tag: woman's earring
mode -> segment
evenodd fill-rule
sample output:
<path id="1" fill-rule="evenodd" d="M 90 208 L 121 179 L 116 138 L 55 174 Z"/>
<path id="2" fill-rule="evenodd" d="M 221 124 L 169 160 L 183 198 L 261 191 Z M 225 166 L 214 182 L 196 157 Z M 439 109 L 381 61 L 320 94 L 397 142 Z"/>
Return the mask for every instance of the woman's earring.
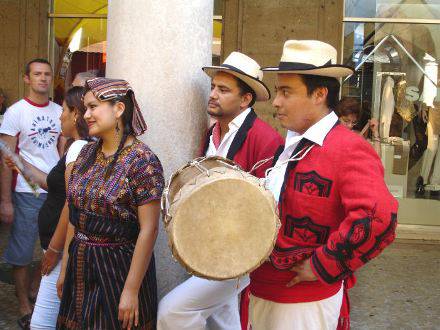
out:
<path id="1" fill-rule="evenodd" d="M 120 130 L 118 123 L 117 121 L 115 129 L 117 134 L 119 134 Z"/>
<path id="2" fill-rule="evenodd" d="M 75 126 L 77 122 L 77 118 L 75 116 L 74 121 Z"/>

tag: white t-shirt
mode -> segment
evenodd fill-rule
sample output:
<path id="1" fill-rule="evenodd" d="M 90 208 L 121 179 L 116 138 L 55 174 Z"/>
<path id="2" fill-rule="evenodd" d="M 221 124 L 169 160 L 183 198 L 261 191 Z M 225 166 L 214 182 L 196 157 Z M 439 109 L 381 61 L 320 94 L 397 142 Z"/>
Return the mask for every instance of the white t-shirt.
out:
<path id="1" fill-rule="evenodd" d="M 56 164 L 60 158 L 57 148 L 58 140 L 61 130 L 60 122 L 59 118 L 62 111 L 62 107 L 50 101 L 46 106 L 40 106 L 30 103 L 27 99 L 22 99 L 9 107 L 4 116 L 0 129 L 0 134 L 18 137 L 18 142 L 19 154 L 23 159 L 47 174 Z M 15 190 L 17 192 L 33 192 L 21 175 L 18 175 Z M 40 192 L 45 192 L 41 188 Z"/>
<path id="2" fill-rule="evenodd" d="M 85 145 L 89 142 L 85 140 L 77 140 L 72 143 L 67 152 L 65 162 L 66 166 L 73 162 L 75 162 L 80 152 L 84 145 Z"/>

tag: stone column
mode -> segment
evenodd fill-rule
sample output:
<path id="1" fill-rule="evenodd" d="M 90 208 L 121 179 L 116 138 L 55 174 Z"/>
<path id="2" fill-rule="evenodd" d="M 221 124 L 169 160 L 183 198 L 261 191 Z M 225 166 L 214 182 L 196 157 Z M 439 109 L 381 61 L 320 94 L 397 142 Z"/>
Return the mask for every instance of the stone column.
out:
<path id="1" fill-rule="evenodd" d="M 196 156 L 203 133 L 207 126 L 206 106 L 210 87 L 210 81 L 200 68 L 211 63 L 212 26 L 213 22 L 213 0 L 194 0 L 190 1 L 174 0 L 133 0 L 127 1 L 109 0 L 108 19 L 107 76 L 113 78 L 122 78 L 128 80 L 133 87 L 148 126 L 148 131 L 140 138 L 147 143 L 161 160 L 167 180 L 175 170 Z M 187 277 L 186 273 L 179 264 L 172 259 L 162 224 L 155 250 L 159 296 L 161 297 Z"/>

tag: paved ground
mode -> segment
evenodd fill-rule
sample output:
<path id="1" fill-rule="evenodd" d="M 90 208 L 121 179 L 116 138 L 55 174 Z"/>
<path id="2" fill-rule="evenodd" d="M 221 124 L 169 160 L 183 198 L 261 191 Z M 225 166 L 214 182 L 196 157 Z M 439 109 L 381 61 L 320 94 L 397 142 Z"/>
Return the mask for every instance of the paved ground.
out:
<path id="1" fill-rule="evenodd" d="M 366 265 L 358 274 L 358 283 L 350 292 L 352 311 L 352 329 L 440 329 L 440 245 L 395 243 L 382 253 L 383 254 Z"/>
<path id="2" fill-rule="evenodd" d="M 358 283 L 350 292 L 352 311 L 352 329 L 440 329 L 440 245 L 406 243 L 396 242 L 378 258 L 374 260 L 358 273 Z M 7 329 L 19 329 L 16 325 L 17 313 L 17 306 L 13 286 L 0 281 L 0 330 Z M 0 226 L 0 253 L 2 253 L 7 239 L 6 229 Z M 4 265 L 0 265 L 0 269 L 4 269 Z"/>
<path id="3" fill-rule="evenodd" d="M 12 279 L 10 269 L 7 265 L 2 262 L 1 258 L 8 239 L 9 229 L 0 223 L 0 330 L 19 329 L 17 325 L 18 313 L 18 305 L 16 300 L 14 286 L 6 283 L 10 283 Z M 38 244 L 35 249 L 34 260 L 37 261 L 41 256 L 41 250 Z"/>

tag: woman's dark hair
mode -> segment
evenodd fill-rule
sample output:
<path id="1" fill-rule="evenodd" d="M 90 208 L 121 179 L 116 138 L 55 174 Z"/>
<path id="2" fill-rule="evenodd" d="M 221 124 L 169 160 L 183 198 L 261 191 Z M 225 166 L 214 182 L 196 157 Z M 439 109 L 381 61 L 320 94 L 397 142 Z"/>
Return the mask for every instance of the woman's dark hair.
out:
<path id="1" fill-rule="evenodd" d="M 340 85 L 339 81 L 335 78 L 322 76 L 310 75 L 299 75 L 306 86 L 307 90 L 307 94 L 310 96 L 316 89 L 321 88 L 327 88 L 328 92 L 326 101 L 326 105 L 331 109 L 335 109 L 335 108 L 338 103 L 339 97 Z"/>
<path id="2" fill-rule="evenodd" d="M 89 134 L 88 130 L 88 126 L 84 119 L 85 109 L 82 99 L 84 91 L 84 87 L 74 86 L 67 91 L 64 97 L 64 102 L 65 100 L 67 106 L 72 113 L 75 109 L 78 113 L 76 120 L 76 128 L 79 135 L 81 139 L 88 140 Z M 74 138 L 69 138 L 66 143 L 65 151 L 67 150 L 74 141 Z"/>
<path id="3" fill-rule="evenodd" d="M 116 97 L 107 101 L 100 101 L 103 102 L 108 102 L 113 105 L 119 102 L 121 102 L 125 105 L 125 109 L 121 117 L 123 126 L 123 134 L 117 150 L 113 157 L 112 161 L 106 170 L 105 175 L 105 179 L 108 179 L 112 171 L 128 137 L 134 134 L 134 131 L 132 127 L 132 121 L 134 106 L 131 96 L 132 91 L 128 91 L 126 95 Z M 102 138 L 96 143 L 95 148 L 88 159 L 84 162 L 82 168 L 78 171 L 81 173 L 85 173 L 86 170 L 93 164 L 96 159 L 97 154 L 100 149 L 102 145 Z M 83 95 L 91 90 L 90 89 L 86 89 Z"/>
<path id="4" fill-rule="evenodd" d="M 76 109 L 78 112 L 78 116 L 76 120 L 76 128 L 79 134 L 82 139 L 87 139 L 89 134 L 88 130 L 88 126 L 84 118 L 84 115 L 86 110 L 82 99 L 84 92 L 84 87 L 74 86 L 67 91 L 64 99 L 66 104 L 70 111 L 74 111 Z"/>
<path id="5" fill-rule="evenodd" d="M 357 115 L 355 116 L 360 119 L 362 110 L 359 102 L 356 98 L 352 97 L 343 97 L 340 101 L 335 108 L 335 113 L 339 116 L 337 117 L 346 116 L 347 116 L 351 114 Z"/>

